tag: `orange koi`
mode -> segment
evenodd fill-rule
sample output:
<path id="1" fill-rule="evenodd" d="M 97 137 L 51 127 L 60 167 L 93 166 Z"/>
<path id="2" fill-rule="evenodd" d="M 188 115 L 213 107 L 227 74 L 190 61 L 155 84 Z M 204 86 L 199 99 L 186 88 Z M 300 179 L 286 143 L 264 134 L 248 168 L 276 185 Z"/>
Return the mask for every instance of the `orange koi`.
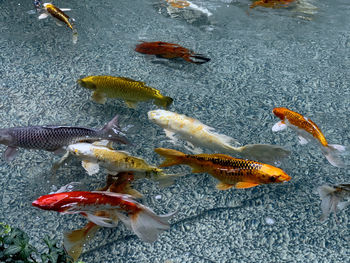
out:
<path id="1" fill-rule="evenodd" d="M 236 158 L 222 154 L 194 154 L 196 155 L 186 154 L 172 149 L 156 148 L 155 152 L 164 157 L 165 157 L 165 161 L 159 167 L 165 167 L 184 164 L 192 167 L 192 173 L 208 173 L 220 181 L 216 186 L 217 189 L 222 190 L 226 190 L 234 187 L 240 189 L 254 187 L 261 184 L 278 183 L 289 181 L 292 178 L 282 170 L 276 167 L 258 162 Z"/>
<path id="2" fill-rule="evenodd" d="M 172 6 L 178 8 L 184 8 L 190 6 L 190 3 L 184 0 L 166 0 L 167 4 L 168 3 Z"/>
<path id="3" fill-rule="evenodd" d="M 276 8 L 285 7 L 289 5 L 291 3 L 295 1 L 296 0 L 257 0 L 259 1 L 255 1 L 252 5 L 251 3 L 250 8 L 253 8 L 257 6 L 261 6 L 267 8 Z"/>
<path id="4" fill-rule="evenodd" d="M 204 55 L 194 53 L 194 52 L 181 46 L 177 44 L 170 43 L 158 41 L 156 42 L 144 42 L 136 46 L 135 51 L 140 53 L 152 55 L 156 55 L 158 57 L 170 59 L 177 58 L 181 58 L 188 62 L 198 64 L 202 64 L 211 60 L 203 56 Z"/>
<path id="5" fill-rule="evenodd" d="M 276 124 L 271 128 L 274 132 L 283 130 L 289 127 L 293 129 L 298 133 L 299 141 L 302 145 L 306 144 L 313 139 L 317 141 L 320 145 L 323 153 L 327 159 L 333 166 L 340 167 L 344 167 L 344 164 L 340 156 L 345 153 L 346 149 L 344 146 L 335 144 L 328 144 L 327 140 L 317 125 L 311 120 L 296 112 L 290 110 L 286 108 L 280 107 L 282 108 L 274 108 L 273 111 L 274 114 L 282 120 Z"/>
<path id="6" fill-rule="evenodd" d="M 85 244 L 92 239 L 100 228 L 101 227 L 92 222 L 88 222 L 83 228 L 67 232 L 64 233 L 64 247 L 70 257 L 71 256 L 74 260 L 74 262 L 77 261 L 81 254 Z M 127 194 L 131 195 L 136 198 L 141 198 L 142 194 L 135 190 L 131 188 L 130 184 L 134 179 L 134 174 L 130 172 L 121 172 L 116 176 L 108 175 L 107 179 L 106 186 L 97 191 L 107 191 L 117 193 Z M 99 211 L 93 215 L 100 217 L 109 217 L 113 216 L 104 211 Z M 114 221 L 118 221 L 118 218 L 114 216 Z"/>

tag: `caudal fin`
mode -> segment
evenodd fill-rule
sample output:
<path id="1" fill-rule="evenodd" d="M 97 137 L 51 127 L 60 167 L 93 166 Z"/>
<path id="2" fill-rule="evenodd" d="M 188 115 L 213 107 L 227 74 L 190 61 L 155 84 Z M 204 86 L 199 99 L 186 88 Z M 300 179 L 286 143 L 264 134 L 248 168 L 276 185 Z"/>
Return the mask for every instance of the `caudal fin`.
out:
<path id="1" fill-rule="evenodd" d="M 118 124 L 118 120 L 119 116 L 117 114 L 114 118 L 103 127 L 102 131 L 104 139 L 106 139 L 110 141 L 125 144 L 130 144 L 128 140 L 127 141 L 126 136 L 122 131 Z"/>
<path id="2" fill-rule="evenodd" d="M 166 167 L 175 165 L 183 163 L 183 158 L 185 155 L 185 154 L 179 151 L 171 149 L 163 148 L 156 148 L 154 151 L 158 154 L 165 158 L 164 162 L 159 165 L 159 167 Z"/>
<path id="3" fill-rule="evenodd" d="M 172 98 L 167 96 L 162 96 L 164 97 L 155 100 L 154 103 L 158 106 L 162 107 L 166 109 L 172 104 L 173 100 Z"/>
<path id="4" fill-rule="evenodd" d="M 322 215 L 320 219 L 322 221 L 326 220 L 327 218 L 330 214 L 332 212 L 336 213 L 338 202 L 339 204 L 339 198 L 336 194 L 337 189 L 331 186 L 327 185 L 322 185 L 317 189 L 321 199 L 321 203 Z"/>
<path id="5" fill-rule="evenodd" d="M 277 145 L 263 144 L 249 144 L 238 148 L 241 154 L 245 156 L 250 159 L 257 160 L 264 162 L 271 162 L 285 158 L 290 154 L 290 151 L 282 147 Z"/>
<path id="6" fill-rule="evenodd" d="M 81 254 L 83 249 L 83 246 L 95 235 L 99 228 L 100 227 L 90 221 L 84 228 L 72 231 L 66 232 L 64 234 L 64 247 L 69 256 L 71 256 L 75 262 L 77 261 Z"/>
<path id="7" fill-rule="evenodd" d="M 200 54 L 195 54 L 190 56 L 189 61 L 190 62 L 197 64 L 203 64 L 209 62 L 211 59 L 204 56 Z"/>
<path id="8" fill-rule="evenodd" d="M 168 220 L 178 212 L 174 212 L 164 215 L 159 215 L 155 214 L 152 210 L 142 205 L 142 210 L 133 214 L 128 217 L 122 214 L 118 214 L 118 218 L 122 220 L 128 227 L 132 229 L 137 236 L 142 240 L 146 242 L 150 242 L 151 243 L 157 240 L 159 234 L 170 228 L 170 224 L 169 224 Z"/>
<path id="9" fill-rule="evenodd" d="M 326 147 L 323 147 L 323 152 L 328 161 L 334 166 L 341 168 L 345 168 L 345 164 L 342 157 L 346 152 L 346 150 L 345 146 L 334 144 L 330 144 Z"/>

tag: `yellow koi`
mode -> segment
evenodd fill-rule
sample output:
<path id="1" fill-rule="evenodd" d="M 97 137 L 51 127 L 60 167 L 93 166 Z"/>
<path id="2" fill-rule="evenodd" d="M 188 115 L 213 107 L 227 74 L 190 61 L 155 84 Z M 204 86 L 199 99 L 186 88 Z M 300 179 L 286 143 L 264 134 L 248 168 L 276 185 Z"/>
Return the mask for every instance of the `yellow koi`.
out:
<path id="1" fill-rule="evenodd" d="M 114 98 L 119 98 L 124 100 L 129 107 L 135 108 L 137 103 L 145 101 L 153 100 L 156 105 L 166 108 L 170 106 L 173 101 L 173 99 L 169 97 L 162 95 L 159 90 L 146 86 L 144 82 L 136 81 L 129 78 L 124 77 L 102 76 L 88 76 L 77 81 L 80 85 L 86 88 L 93 90 L 92 99 L 96 102 L 102 104 L 106 102 L 107 97 Z"/>

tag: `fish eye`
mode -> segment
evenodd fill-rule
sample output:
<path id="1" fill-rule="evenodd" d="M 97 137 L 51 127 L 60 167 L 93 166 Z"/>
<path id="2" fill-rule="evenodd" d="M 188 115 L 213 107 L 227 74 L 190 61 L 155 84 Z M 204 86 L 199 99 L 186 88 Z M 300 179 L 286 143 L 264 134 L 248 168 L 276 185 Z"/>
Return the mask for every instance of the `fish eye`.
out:
<path id="1" fill-rule="evenodd" d="M 276 176 L 272 176 L 268 179 L 272 182 L 276 182 L 277 178 Z"/>

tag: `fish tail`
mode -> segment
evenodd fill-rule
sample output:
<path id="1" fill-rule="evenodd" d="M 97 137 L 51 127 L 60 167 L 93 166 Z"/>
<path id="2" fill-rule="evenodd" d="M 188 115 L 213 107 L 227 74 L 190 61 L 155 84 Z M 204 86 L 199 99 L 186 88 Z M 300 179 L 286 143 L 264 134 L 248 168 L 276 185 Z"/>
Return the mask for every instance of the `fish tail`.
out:
<path id="1" fill-rule="evenodd" d="M 276 145 L 264 144 L 249 144 L 242 147 L 235 148 L 236 152 L 238 150 L 239 152 L 250 159 L 259 160 L 259 161 L 268 162 L 279 160 L 280 160 L 287 157 L 290 153 L 291 152 L 281 146 Z"/>
<path id="2" fill-rule="evenodd" d="M 76 44 L 78 39 L 78 33 L 75 27 L 73 27 L 72 30 L 72 38 L 73 44 Z"/>
<path id="3" fill-rule="evenodd" d="M 161 167 L 166 167 L 175 165 L 183 163 L 183 157 L 185 157 L 185 154 L 179 151 L 171 149 L 161 148 L 156 148 L 154 151 L 158 154 L 165 158 L 165 160 L 158 166 Z"/>
<path id="4" fill-rule="evenodd" d="M 204 56 L 200 54 L 192 54 L 194 55 L 190 55 L 187 61 L 197 64 L 201 64 L 209 62 L 211 59 Z"/>
<path id="5" fill-rule="evenodd" d="M 321 199 L 321 205 L 322 213 L 323 213 L 320 219 L 322 221 L 326 220 L 328 216 L 329 216 L 331 212 L 336 212 L 337 206 L 339 202 L 339 197 L 337 197 L 336 193 L 337 189 L 331 186 L 327 185 L 322 185 L 317 189 Z"/>
<path id="6" fill-rule="evenodd" d="M 86 243 L 88 241 L 93 238 L 94 234 L 95 235 L 99 228 L 100 227 L 90 221 L 84 228 L 72 231 L 66 232 L 64 234 L 64 247 L 69 256 L 73 258 L 74 262 L 77 261 L 81 254 L 83 249 L 83 247 Z"/>
<path id="7" fill-rule="evenodd" d="M 152 210 L 145 206 L 141 206 L 137 212 L 130 214 L 129 217 L 125 215 L 118 212 L 117 213 L 118 218 L 122 220 L 125 225 L 132 229 L 137 236 L 142 240 L 146 242 L 150 242 L 151 243 L 157 240 L 159 234 L 170 228 L 169 219 L 174 216 L 178 212 L 174 212 L 167 214 L 163 215 L 159 215 L 155 214 Z"/>
<path id="8" fill-rule="evenodd" d="M 322 148 L 324 154 L 327 159 L 332 165 L 340 168 L 344 168 L 345 166 L 342 156 L 343 155 L 346 153 L 346 149 L 345 146 L 334 144 L 330 144 L 327 146 Z"/>
<path id="9" fill-rule="evenodd" d="M 118 124 L 118 120 L 119 116 L 117 115 L 101 129 L 102 133 L 105 138 L 106 139 L 110 141 L 125 144 L 130 144 L 130 142 L 126 139 L 125 135 L 121 130 L 121 129 Z"/>
<path id="10" fill-rule="evenodd" d="M 162 98 L 156 99 L 154 103 L 158 106 L 162 107 L 167 108 L 172 104 L 173 100 L 171 97 L 165 96 L 160 97 Z"/>

